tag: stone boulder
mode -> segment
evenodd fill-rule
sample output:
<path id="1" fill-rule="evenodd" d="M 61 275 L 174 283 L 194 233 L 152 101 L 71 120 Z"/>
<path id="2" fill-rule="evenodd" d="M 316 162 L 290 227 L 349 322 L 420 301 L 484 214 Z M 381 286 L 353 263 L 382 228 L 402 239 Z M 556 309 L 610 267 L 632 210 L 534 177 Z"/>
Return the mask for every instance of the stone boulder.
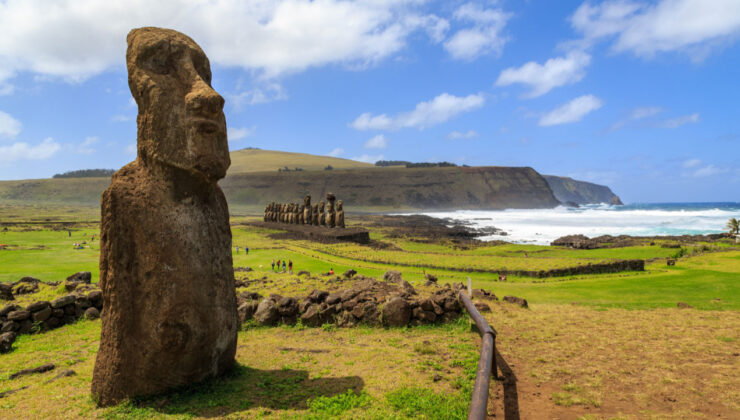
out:
<path id="1" fill-rule="evenodd" d="M 412 312 L 411 307 L 407 301 L 400 297 L 394 297 L 382 306 L 382 320 L 385 325 L 391 327 L 400 327 L 408 325 L 411 318 Z"/>
<path id="2" fill-rule="evenodd" d="M 387 282 L 398 284 L 402 281 L 402 275 L 399 271 L 391 270 L 385 273 L 383 277 L 383 280 Z"/>
<path id="3" fill-rule="evenodd" d="M 15 299 L 13 295 L 12 288 L 10 285 L 3 283 L 0 282 L 0 299 L 5 300 L 13 300 Z"/>
<path id="4" fill-rule="evenodd" d="M 89 307 L 84 311 L 84 315 L 85 319 L 90 320 L 95 320 L 99 318 L 100 317 L 100 313 L 97 308 L 93 307 Z"/>
<path id="5" fill-rule="evenodd" d="M 114 405 L 126 399 L 158 394 L 223 374 L 234 365 L 238 325 L 228 205 L 218 183 L 230 166 L 223 98 L 211 88 L 211 73 L 209 61 L 202 49 L 188 36 L 172 30 L 148 27 L 131 30 L 127 38 L 126 60 L 129 86 L 137 105 L 137 158 L 114 174 L 108 187 L 101 196 L 100 284 L 103 295 L 101 338 L 92 378 L 92 394 L 100 406 Z"/>
<path id="6" fill-rule="evenodd" d="M 258 325 L 266 325 L 270 326 L 275 325 L 280 321 L 280 314 L 274 300 L 268 298 L 264 298 L 259 304 L 254 314 L 254 318 Z"/>
<path id="7" fill-rule="evenodd" d="M 5 332 L 0 335 L 0 354 L 9 352 L 12 350 L 12 346 L 16 338 L 16 334 L 13 332 Z"/>
<path id="8" fill-rule="evenodd" d="M 91 272 L 78 272 L 66 278 L 67 283 L 68 282 L 77 282 L 89 284 L 91 281 Z"/>
<path id="9" fill-rule="evenodd" d="M 516 304 L 524 308 L 528 308 L 528 303 L 525 299 L 513 296 L 506 296 L 502 299 L 507 302 Z"/>

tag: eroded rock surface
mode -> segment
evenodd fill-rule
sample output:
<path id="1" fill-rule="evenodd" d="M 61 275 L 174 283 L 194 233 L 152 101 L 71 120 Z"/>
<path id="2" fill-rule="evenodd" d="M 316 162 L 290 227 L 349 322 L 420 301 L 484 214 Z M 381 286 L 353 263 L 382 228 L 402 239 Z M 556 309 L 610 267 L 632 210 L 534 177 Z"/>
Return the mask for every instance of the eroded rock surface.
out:
<path id="1" fill-rule="evenodd" d="M 102 214 L 100 263 L 100 281 L 103 297 L 101 342 L 93 374 L 92 392 L 100 405 L 116 404 L 126 398 L 154 394 L 221 374 L 233 365 L 237 338 L 237 315 L 227 203 L 217 181 L 224 177 L 230 164 L 222 97 L 211 88 L 211 72 L 207 56 L 192 39 L 176 31 L 156 28 L 139 28 L 129 32 L 126 56 L 130 89 L 138 106 L 137 159 L 114 174 L 111 185 L 103 194 L 101 202 Z"/>

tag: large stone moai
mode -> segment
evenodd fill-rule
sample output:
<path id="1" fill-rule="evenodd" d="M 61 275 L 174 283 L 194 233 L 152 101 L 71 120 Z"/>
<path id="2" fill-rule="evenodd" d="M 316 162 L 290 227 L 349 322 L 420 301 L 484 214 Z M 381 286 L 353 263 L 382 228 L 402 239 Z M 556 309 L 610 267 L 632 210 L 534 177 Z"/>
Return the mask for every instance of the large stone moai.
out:
<path id="1" fill-rule="evenodd" d="M 335 202 L 336 198 L 333 193 L 327 193 L 326 197 L 327 201 L 327 205 L 326 226 L 330 228 L 335 227 Z"/>
<path id="2" fill-rule="evenodd" d="M 200 381 L 223 373 L 234 365 L 238 325 L 235 294 L 228 206 L 217 181 L 225 176 L 230 162 L 222 97 L 212 89 L 209 59 L 192 39 L 176 31 L 157 28 L 139 28 L 128 33 L 127 63 L 129 87 L 138 106 L 137 158 L 115 173 L 101 200 L 100 284 L 103 292 L 102 332 L 92 379 L 92 393 L 99 405 L 115 404 L 127 398 L 157 394 L 172 388 Z"/>
<path id="3" fill-rule="evenodd" d="M 312 219 L 311 195 L 306 195 L 304 199 L 304 211 L 303 216 L 304 224 L 312 225 Z"/>
<path id="4" fill-rule="evenodd" d="M 326 226 L 326 218 L 325 207 L 325 203 L 324 201 L 320 201 L 319 206 L 319 225 L 322 226 Z"/>
<path id="5" fill-rule="evenodd" d="M 343 204 L 342 200 L 338 200 L 337 202 L 336 213 L 336 221 L 335 223 L 336 227 L 341 228 L 345 228 L 344 213 L 343 208 Z"/>
<path id="6" fill-rule="evenodd" d="M 312 215 L 312 224 L 316 226 L 319 226 L 319 209 L 318 204 L 313 204 L 312 212 L 311 217 Z"/>

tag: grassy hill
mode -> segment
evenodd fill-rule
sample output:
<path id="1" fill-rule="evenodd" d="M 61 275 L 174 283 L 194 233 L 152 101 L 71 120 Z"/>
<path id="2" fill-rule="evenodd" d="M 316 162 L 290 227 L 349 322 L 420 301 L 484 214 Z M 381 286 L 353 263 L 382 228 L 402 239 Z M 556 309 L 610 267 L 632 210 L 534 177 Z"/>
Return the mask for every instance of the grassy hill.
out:
<path id="1" fill-rule="evenodd" d="M 293 171 L 296 167 L 308 171 L 314 171 L 323 170 L 329 165 L 336 169 L 374 168 L 372 164 L 334 157 L 313 155 L 309 154 L 255 149 L 243 149 L 231 152 L 231 166 L 228 173 L 230 175 L 242 173 L 261 172 L 275 172 L 280 168 L 287 167 Z"/>

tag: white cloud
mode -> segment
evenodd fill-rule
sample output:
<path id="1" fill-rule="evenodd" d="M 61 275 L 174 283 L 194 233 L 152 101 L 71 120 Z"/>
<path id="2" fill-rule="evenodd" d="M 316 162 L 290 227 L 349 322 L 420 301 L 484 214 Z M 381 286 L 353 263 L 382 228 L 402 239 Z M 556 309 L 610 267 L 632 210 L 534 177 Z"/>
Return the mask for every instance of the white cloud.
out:
<path id="1" fill-rule="evenodd" d="M 228 130 L 227 136 L 230 141 L 237 141 L 247 137 L 253 134 L 256 128 L 257 127 L 229 127 Z"/>
<path id="2" fill-rule="evenodd" d="M 592 95 L 585 95 L 576 98 L 561 106 L 549 112 L 542 117 L 539 122 L 539 126 L 549 126 L 575 122 L 579 121 L 587 114 L 600 108 L 603 104 L 601 100 Z"/>
<path id="3" fill-rule="evenodd" d="M 468 139 L 473 138 L 478 136 L 477 132 L 473 130 L 468 130 L 467 132 L 451 131 L 447 136 L 448 139 Z"/>
<path id="4" fill-rule="evenodd" d="M 384 160 L 384 156 L 381 154 L 377 155 L 373 155 L 363 154 L 362 156 L 350 158 L 353 160 L 368 163 L 374 163 L 381 160 Z"/>
<path id="5" fill-rule="evenodd" d="M 700 168 L 693 172 L 693 176 L 698 178 L 711 176 L 714 175 L 718 174 L 724 171 L 719 168 L 711 164 L 704 167 Z"/>
<path id="6" fill-rule="evenodd" d="M 482 94 L 477 94 L 461 97 L 443 93 L 430 101 L 420 102 L 413 111 L 405 112 L 391 118 L 385 114 L 375 115 L 368 113 L 363 113 L 349 125 L 358 130 L 391 130 L 414 127 L 421 129 L 444 122 L 461 113 L 468 112 L 483 106 L 485 100 Z"/>
<path id="7" fill-rule="evenodd" d="M 112 122 L 127 122 L 132 120 L 132 117 L 128 116 L 129 115 L 118 114 L 111 117 L 111 119 Z"/>
<path id="8" fill-rule="evenodd" d="M 689 159 L 685 161 L 684 161 L 682 166 L 685 168 L 692 168 L 700 165 L 702 161 L 699 159 L 693 158 L 695 159 Z"/>
<path id="9" fill-rule="evenodd" d="M 698 113 L 693 114 L 687 115 L 665 120 L 657 124 L 661 127 L 666 128 L 677 128 L 683 125 L 690 123 L 697 123 L 701 120 Z"/>
<path id="10" fill-rule="evenodd" d="M 383 149 L 387 147 L 387 140 L 383 134 L 380 134 L 373 137 L 364 143 L 364 147 L 368 149 Z"/>
<path id="11" fill-rule="evenodd" d="M 543 95 L 554 88 L 578 82 L 585 76 L 585 69 L 590 63 L 591 56 L 581 51 L 572 51 L 564 57 L 552 58 L 541 64 L 531 61 L 518 68 L 510 67 L 501 72 L 495 84 L 497 86 L 506 86 L 517 83 L 521 83 L 530 86 L 531 90 L 526 96 L 531 98 Z"/>
<path id="12" fill-rule="evenodd" d="M 32 146 L 24 142 L 20 142 L 14 143 L 8 146 L 0 146 L 0 162 L 7 163 L 14 162 L 20 160 L 42 160 L 50 158 L 61 149 L 61 145 L 51 138 L 47 138 L 35 146 Z"/>
<path id="13" fill-rule="evenodd" d="M 473 23 L 472 27 L 459 30 L 443 44 L 445 49 L 454 59 L 472 60 L 481 55 L 490 53 L 499 56 L 508 38 L 501 33 L 511 15 L 501 9 L 484 9 L 473 3 L 466 3 L 458 8 L 453 15 L 456 20 Z"/>
<path id="14" fill-rule="evenodd" d="M 632 1 L 610 0 L 597 5 L 584 2 L 572 16 L 571 21 L 574 29 L 582 33 L 586 44 L 590 44 L 601 38 L 615 37 L 612 48 L 616 52 L 630 51 L 637 55 L 649 57 L 659 52 L 680 51 L 688 53 L 692 59 L 699 60 L 705 57 L 711 48 L 715 45 L 736 40 L 740 32 L 740 3 L 736 0 L 663 0 L 651 5 Z"/>
<path id="15" fill-rule="evenodd" d="M 92 136 L 90 137 L 86 137 L 84 141 L 79 144 L 76 149 L 76 152 L 82 154 L 91 154 L 95 152 L 95 149 L 92 148 L 93 145 L 99 142 L 99 138 Z"/>
<path id="16" fill-rule="evenodd" d="M 342 155 L 344 153 L 344 149 L 342 148 L 335 148 L 327 155 L 333 157 L 338 157 Z"/>
<path id="17" fill-rule="evenodd" d="M 289 99 L 288 96 L 283 87 L 278 83 L 271 82 L 236 94 L 229 95 L 229 103 L 234 106 L 237 110 L 241 110 L 244 105 L 254 105 Z"/>
<path id="18" fill-rule="evenodd" d="M 60 0 L 51 4 L 46 0 L 0 1 L 0 81 L 25 71 L 72 81 L 79 81 L 123 64 L 126 34 L 132 27 L 155 26 L 172 28 L 188 34 L 202 46 L 213 63 L 253 70 L 268 78 L 331 64 L 358 66 L 372 65 L 405 49 L 409 35 L 417 31 L 427 31 L 439 39 L 445 24 L 438 18 L 422 13 L 423 3 L 416 0 L 370 0 L 351 2 L 335 0 L 310 1 L 306 0 L 257 0 L 253 1 L 229 0 L 212 1 L 168 0 L 153 2 L 146 0 L 120 0 L 98 1 Z"/>
<path id="19" fill-rule="evenodd" d="M 10 115 L 0 110 L 0 138 L 9 138 L 14 139 L 20 132 L 22 127 L 21 123 Z"/>
<path id="20" fill-rule="evenodd" d="M 640 120 L 654 116 L 662 112 L 664 110 L 660 107 L 654 106 L 648 107 L 639 107 L 632 110 L 627 118 L 618 121 L 611 126 L 609 130 L 614 131 L 620 129 L 634 121 Z"/>

